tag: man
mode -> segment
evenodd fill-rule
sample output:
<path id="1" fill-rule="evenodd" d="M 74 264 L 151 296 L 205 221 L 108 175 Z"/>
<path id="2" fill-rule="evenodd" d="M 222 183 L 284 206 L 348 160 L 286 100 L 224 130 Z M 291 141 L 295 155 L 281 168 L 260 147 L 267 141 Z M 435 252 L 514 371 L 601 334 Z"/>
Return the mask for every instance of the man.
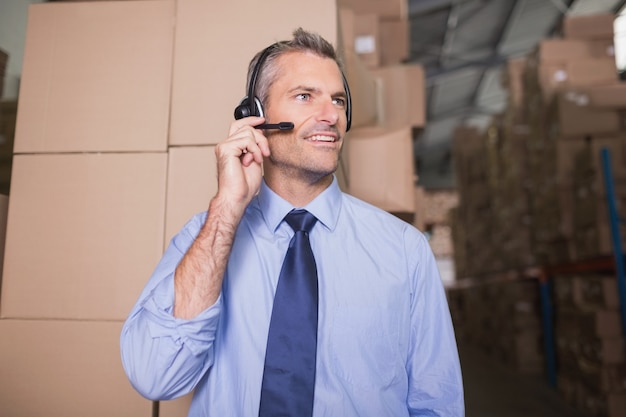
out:
<path id="1" fill-rule="evenodd" d="M 207 211 L 197 215 L 174 237 L 125 323 L 120 340 L 124 367 L 133 386 L 148 399 L 171 399 L 195 390 L 189 416 L 311 415 L 318 416 L 464 416 L 462 380 L 455 339 L 441 280 L 431 251 L 424 236 L 412 226 L 383 211 L 341 192 L 334 176 L 351 114 L 349 91 L 332 45 L 317 35 L 298 28 L 292 40 L 275 44 L 258 54 L 249 67 L 249 94 L 236 111 L 238 119 L 231 124 L 228 138 L 217 146 L 218 190 Z M 289 332 L 273 343 L 274 320 L 291 319 L 292 313 L 278 313 L 279 281 L 283 282 L 281 266 L 291 240 L 297 234 L 284 218 L 295 209 L 304 209 L 314 216 L 314 227 L 303 235 L 312 247 L 318 302 L 314 315 L 317 319 L 313 363 L 314 380 L 303 402 L 309 411 L 268 411 L 264 408 L 301 399 L 296 387 L 306 378 L 292 377 L 270 396 L 266 394 L 271 345 L 300 344 L 307 336 L 288 342 Z M 302 344 L 280 358 L 309 349 Z M 291 332 L 302 330 L 297 321 Z"/>

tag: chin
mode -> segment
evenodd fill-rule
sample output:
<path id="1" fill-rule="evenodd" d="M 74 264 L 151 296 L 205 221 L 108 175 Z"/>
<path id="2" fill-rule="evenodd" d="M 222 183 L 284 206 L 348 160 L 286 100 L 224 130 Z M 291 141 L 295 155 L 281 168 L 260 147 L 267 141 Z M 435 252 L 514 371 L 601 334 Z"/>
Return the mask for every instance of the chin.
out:
<path id="1" fill-rule="evenodd" d="M 333 165 L 335 166 L 325 168 L 321 167 L 316 167 L 315 169 L 311 169 L 307 171 L 307 176 L 314 182 L 323 180 L 324 178 L 331 177 L 336 172 L 337 168 L 337 164 Z"/>

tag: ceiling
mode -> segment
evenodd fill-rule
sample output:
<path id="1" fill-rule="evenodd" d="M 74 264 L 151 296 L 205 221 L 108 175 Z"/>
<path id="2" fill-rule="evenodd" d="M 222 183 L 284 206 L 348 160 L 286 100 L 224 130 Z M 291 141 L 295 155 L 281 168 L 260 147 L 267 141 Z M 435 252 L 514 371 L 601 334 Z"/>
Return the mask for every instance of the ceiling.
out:
<path id="1" fill-rule="evenodd" d="M 476 126 L 480 129 L 485 128 L 494 115 L 504 111 L 508 96 L 501 84 L 501 72 L 508 59 L 526 55 L 543 39 L 559 35 L 561 21 L 564 15 L 590 14 L 608 12 L 617 13 L 626 4 L 626 0 L 407 0 L 410 23 L 410 61 L 422 64 L 426 74 L 426 127 L 416 134 L 415 153 L 419 184 L 427 188 L 453 188 L 455 184 L 451 148 L 454 129 L 460 125 Z"/>

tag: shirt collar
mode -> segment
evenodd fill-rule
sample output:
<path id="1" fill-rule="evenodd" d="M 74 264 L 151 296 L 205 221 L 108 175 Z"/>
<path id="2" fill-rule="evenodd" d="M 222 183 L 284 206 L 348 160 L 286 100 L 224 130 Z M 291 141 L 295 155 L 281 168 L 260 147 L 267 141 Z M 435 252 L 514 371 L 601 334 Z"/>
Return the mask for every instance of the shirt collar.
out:
<path id="1" fill-rule="evenodd" d="M 263 178 L 257 200 L 263 216 L 268 228 L 274 233 L 286 215 L 292 210 L 298 208 L 303 208 L 311 213 L 327 228 L 332 231 L 336 226 L 342 201 L 341 197 L 342 193 L 338 185 L 337 177 L 333 176 L 333 182 L 321 193 L 317 197 L 304 207 L 295 207 L 271 190 Z"/>

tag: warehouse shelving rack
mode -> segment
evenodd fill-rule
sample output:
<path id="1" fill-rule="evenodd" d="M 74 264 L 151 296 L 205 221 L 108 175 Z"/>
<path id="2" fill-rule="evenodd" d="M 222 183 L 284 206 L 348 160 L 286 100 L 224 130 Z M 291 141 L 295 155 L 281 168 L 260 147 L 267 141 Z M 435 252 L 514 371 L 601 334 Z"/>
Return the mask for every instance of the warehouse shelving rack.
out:
<path id="1" fill-rule="evenodd" d="M 610 226 L 612 245 L 612 254 L 591 259 L 554 266 L 550 266 L 530 269 L 527 273 L 538 278 L 540 291 L 546 367 L 548 381 L 551 386 L 556 387 L 556 360 L 554 330 L 554 317 L 552 303 L 551 278 L 557 274 L 589 272 L 606 272 L 615 273 L 619 295 L 622 326 L 622 333 L 626 338 L 626 256 L 623 252 L 620 227 L 624 220 L 618 213 L 610 151 L 606 148 L 602 148 L 600 152 Z"/>

